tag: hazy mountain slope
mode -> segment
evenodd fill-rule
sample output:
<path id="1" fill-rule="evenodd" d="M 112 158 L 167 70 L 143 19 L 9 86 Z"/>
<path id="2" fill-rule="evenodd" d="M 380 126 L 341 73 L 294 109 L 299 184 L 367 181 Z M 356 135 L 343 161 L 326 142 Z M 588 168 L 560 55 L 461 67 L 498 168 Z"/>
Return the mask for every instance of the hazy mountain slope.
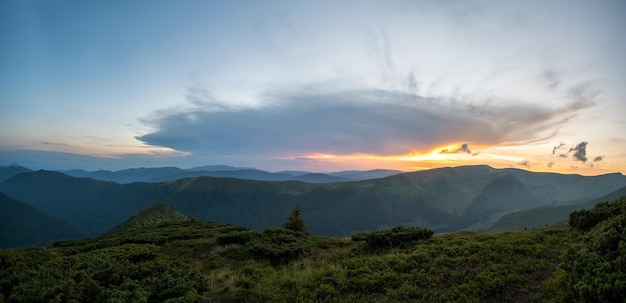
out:
<path id="1" fill-rule="evenodd" d="M 55 241 L 86 237 L 87 233 L 81 227 L 66 220 L 54 217 L 28 204 L 13 199 L 0 192 L 0 248 L 11 248 L 24 247 L 36 245 L 42 246 L 49 245 Z"/>
<path id="2" fill-rule="evenodd" d="M 343 178 L 330 176 L 325 174 L 311 173 L 300 175 L 294 175 L 287 173 L 272 173 L 260 170 L 251 169 L 249 170 L 234 170 L 212 171 L 182 171 L 175 174 L 153 178 L 145 181 L 154 182 L 163 182 L 176 180 L 186 178 L 203 176 L 225 178 L 232 178 L 248 180 L 267 181 L 298 181 L 314 183 L 322 183 L 346 181 L 348 180 Z"/>
<path id="3" fill-rule="evenodd" d="M 502 172 L 496 179 L 487 185 L 477 197 L 473 199 L 459 218 L 455 227 L 460 228 L 466 227 L 473 224 L 475 229 L 481 229 L 488 228 L 494 220 L 493 216 L 517 210 L 545 205 L 546 201 L 545 198 L 532 192 L 520 181 L 514 176 L 507 172 Z"/>
<path id="4" fill-rule="evenodd" d="M 365 171 L 353 170 L 336 172 L 328 173 L 328 175 L 354 181 L 357 181 L 371 179 L 382 178 L 402 173 L 402 171 L 394 170 L 378 169 L 373 170 L 369 170 Z"/>
<path id="5" fill-rule="evenodd" d="M 513 175 L 518 179 L 525 184 L 527 188 L 536 194 L 544 197 L 553 204 L 568 204 L 580 202 L 581 199 L 586 200 L 593 199 L 611 192 L 621 187 L 625 184 L 626 176 L 616 173 L 595 176 L 567 175 L 552 173 L 536 173 L 518 169 L 509 168 L 505 170 Z"/>
<path id="6" fill-rule="evenodd" d="M 99 225 L 108 223 L 111 219 L 105 215 L 115 210 L 121 185 L 112 182 L 96 180 L 89 178 L 74 178 L 58 172 L 46 171 L 41 170 L 33 172 L 19 174 L 0 184 L 0 190 L 11 197 L 32 205 L 50 214 L 65 216 L 75 220 L 83 225 L 92 233 L 99 233 L 103 231 L 97 228 Z M 114 219 L 115 223 L 120 222 Z"/>
<path id="7" fill-rule="evenodd" d="M 26 172 L 30 172 L 31 170 L 27 168 L 17 165 L 10 165 L 8 166 L 0 166 L 0 183 L 20 173 Z"/>
<path id="8" fill-rule="evenodd" d="M 90 178 L 107 181 L 111 181 L 122 184 L 136 182 L 150 182 L 154 179 L 163 178 L 167 180 L 171 180 L 170 176 L 175 176 L 186 171 L 176 167 L 160 167 L 158 168 L 135 168 L 117 171 L 104 171 L 106 170 L 92 171 L 77 170 L 63 171 L 62 173 L 75 177 Z"/>
<path id="9" fill-rule="evenodd" d="M 322 173 L 300 172 L 269 172 L 253 168 L 240 168 L 223 165 L 212 165 L 188 169 L 182 169 L 175 167 L 145 168 L 136 168 L 117 171 L 110 171 L 102 170 L 96 171 L 74 170 L 62 171 L 60 172 L 74 177 L 91 178 L 123 184 L 135 182 L 164 182 L 187 178 L 203 176 L 229 178 L 264 181 L 299 181 L 313 183 L 323 183 L 364 180 L 369 179 L 380 178 L 401 173 L 401 171 L 391 170 L 347 171 L 330 173 L 326 174 Z"/>
<path id="10" fill-rule="evenodd" d="M 467 167 L 444 168 L 396 175 L 384 178 L 360 181 L 317 184 L 293 181 L 271 182 L 226 178 L 198 177 L 160 183 L 135 183 L 122 185 L 114 183 L 82 178 L 74 178 L 57 173 L 43 171 L 21 174 L 0 184 L 0 189 L 9 195 L 53 213 L 64 214 L 82 223 L 95 235 L 105 232 L 140 211 L 160 202 L 165 202 L 187 215 L 203 220 L 234 224 L 248 228 L 263 229 L 269 226 L 281 226 L 284 219 L 292 209 L 299 205 L 312 233 L 328 235 L 344 235 L 399 225 L 418 225 L 441 231 L 451 231 L 470 228 L 475 229 L 485 228 L 499 217 L 513 211 L 549 205 L 555 201 L 563 201 L 567 198 L 579 199 L 588 196 L 588 192 L 572 195 L 558 191 L 567 186 L 559 183 L 557 176 L 549 175 L 555 185 L 549 198 L 542 196 L 548 187 L 544 187 L 537 193 L 533 184 L 527 185 L 508 169 L 494 169 L 487 166 L 465 166 Z M 601 196 L 626 184 L 626 177 L 614 174 L 599 177 L 588 178 L 577 176 L 578 186 L 587 187 L 600 182 L 621 185 L 599 186 L 607 191 L 597 195 Z M 570 176 L 564 176 L 564 183 L 569 181 Z"/>
<path id="11" fill-rule="evenodd" d="M 228 171 L 247 170 L 257 170 L 256 168 L 248 167 L 235 167 L 227 165 L 206 165 L 204 166 L 195 167 L 185 170 L 192 171 Z"/>
<path id="12" fill-rule="evenodd" d="M 557 206 L 549 206 L 530 209 L 507 214 L 494 223 L 491 228 L 492 231 L 511 231 L 535 228 L 549 225 L 566 220 L 571 212 L 576 210 L 593 208 L 597 204 L 601 202 L 610 201 L 626 196 L 626 186 L 604 196 L 581 203 Z"/>

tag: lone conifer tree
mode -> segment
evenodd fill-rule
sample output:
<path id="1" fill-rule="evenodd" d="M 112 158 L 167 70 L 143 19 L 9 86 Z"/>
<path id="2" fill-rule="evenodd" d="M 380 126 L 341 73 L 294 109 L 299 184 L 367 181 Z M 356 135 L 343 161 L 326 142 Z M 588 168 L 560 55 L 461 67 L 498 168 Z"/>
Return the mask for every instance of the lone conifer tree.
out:
<path id="1" fill-rule="evenodd" d="M 287 222 L 284 223 L 283 226 L 286 229 L 302 233 L 306 235 L 308 235 L 308 230 L 305 222 L 302 217 L 301 213 L 301 209 L 297 205 L 296 207 L 287 218 Z"/>

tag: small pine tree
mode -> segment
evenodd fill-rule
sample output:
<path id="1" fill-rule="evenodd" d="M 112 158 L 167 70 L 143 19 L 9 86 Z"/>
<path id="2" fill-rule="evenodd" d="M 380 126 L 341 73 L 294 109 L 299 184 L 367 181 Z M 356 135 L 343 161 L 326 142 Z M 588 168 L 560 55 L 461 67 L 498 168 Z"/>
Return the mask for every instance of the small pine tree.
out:
<path id="1" fill-rule="evenodd" d="M 308 229 L 305 222 L 302 217 L 301 210 L 298 205 L 296 207 L 287 218 L 287 222 L 283 223 L 283 228 L 308 235 Z"/>

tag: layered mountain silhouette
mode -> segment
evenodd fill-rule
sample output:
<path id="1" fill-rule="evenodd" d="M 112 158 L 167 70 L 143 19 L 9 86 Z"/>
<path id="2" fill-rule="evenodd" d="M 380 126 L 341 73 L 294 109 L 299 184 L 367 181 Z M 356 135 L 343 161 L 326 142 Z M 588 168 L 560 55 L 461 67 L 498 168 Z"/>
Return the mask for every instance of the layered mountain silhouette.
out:
<path id="1" fill-rule="evenodd" d="M 296 206 L 300 207 L 311 233 L 323 235 L 342 236 L 401 225 L 429 227 L 438 232 L 465 230 L 486 230 L 507 214 L 542 207 L 570 206 L 581 207 L 583 202 L 593 201 L 626 186 L 626 177 L 620 174 L 610 174 L 592 177 L 546 173 L 536 173 L 515 169 L 496 169 L 486 166 L 464 166 L 398 174 L 382 178 L 348 182 L 310 183 L 295 181 L 274 182 L 211 177 L 194 177 L 165 182 L 121 184 L 89 178 L 78 178 L 51 171 L 39 171 L 20 173 L 0 184 L 0 190 L 13 198 L 27 203 L 51 215 L 67 217 L 79 223 L 93 236 L 104 233 L 141 211 L 161 201 L 196 219 L 232 224 L 259 230 L 269 227 L 279 227 L 284 223 L 284 219 Z"/>
<path id="2" fill-rule="evenodd" d="M 117 183 L 123 184 L 135 182 L 158 182 L 171 181 L 184 178 L 204 176 L 253 180 L 264 181 L 299 181 L 313 183 L 323 183 L 349 181 L 353 181 L 380 178 L 401 173 L 401 171 L 391 170 L 344 171 L 325 174 L 321 173 L 286 171 L 273 173 L 253 168 L 241 167 L 235 167 L 224 165 L 210 165 L 188 169 L 182 169 L 175 167 L 143 168 L 136 168 L 117 171 L 108 171 L 104 170 L 96 171 L 75 170 L 61 171 L 65 174 L 75 177 L 80 177 L 91 178 L 108 181 L 113 181 Z"/>
<path id="3" fill-rule="evenodd" d="M 12 177 L 17 174 L 25 172 L 30 172 L 31 170 L 27 168 L 20 166 L 16 164 L 11 164 L 13 165 L 5 166 L 0 166 L 0 183 Z"/>

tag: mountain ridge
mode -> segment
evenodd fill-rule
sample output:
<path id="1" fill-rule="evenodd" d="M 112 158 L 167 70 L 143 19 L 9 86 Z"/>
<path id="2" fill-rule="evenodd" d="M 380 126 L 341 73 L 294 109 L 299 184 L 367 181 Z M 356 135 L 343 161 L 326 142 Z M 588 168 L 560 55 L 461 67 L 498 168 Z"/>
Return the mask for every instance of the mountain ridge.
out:
<path id="1" fill-rule="evenodd" d="M 299 181 L 313 183 L 325 183 L 347 181 L 354 181 L 378 178 L 401 173 L 403 171 L 395 170 L 378 169 L 361 171 L 359 170 L 343 171 L 327 173 L 318 173 L 302 171 L 290 171 L 270 172 L 254 168 L 239 167 L 235 167 L 224 165 L 210 165 L 184 169 L 176 167 L 155 167 L 147 168 L 143 167 L 126 169 L 115 171 L 100 170 L 96 171 L 87 171 L 78 169 L 72 170 L 63 170 L 59 172 L 75 177 L 85 177 L 124 184 L 136 182 L 149 182 L 154 183 L 175 180 L 185 178 L 203 176 L 232 178 L 265 181 Z"/>
<path id="2" fill-rule="evenodd" d="M 102 234 L 140 211 L 160 202 L 164 202 L 185 214 L 202 220 L 232 224 L 258 230 L 273 226 L 281 226 L 283 220 L 293 208 L 299 205 L 312 233 L 322 235 L 343 236 L 401 225 L 428 227 L 440 232 L 463 230 L 487 230 L 491 224 L 508 213 L 540 206 L 576 204 L 589 196 L 600 197 L 626 185 L 626 176 L 614 174 L 591 177 L 520 172 L 509 169 L 495 169 L 488 166 L 461 166 L 398 174 L 382 178 L 348 182 L 310 183 L 295 181 L 274 182 L 211 177 L 195 177 L 155 183 L 138 182 L 123 184 L 86 178 L 76 178 L 56 172 L 40 171 L 19 174 L 0 184 L 0 189 L 15 199 L 29 203 L 51 214 L 67 216 L 81 223 L 93 235 Z M 584 188 L 571 194 L 565 191 L 573 187 Z M 546 193 L 550 193 L 550 197 L 542 197 Z"/>

